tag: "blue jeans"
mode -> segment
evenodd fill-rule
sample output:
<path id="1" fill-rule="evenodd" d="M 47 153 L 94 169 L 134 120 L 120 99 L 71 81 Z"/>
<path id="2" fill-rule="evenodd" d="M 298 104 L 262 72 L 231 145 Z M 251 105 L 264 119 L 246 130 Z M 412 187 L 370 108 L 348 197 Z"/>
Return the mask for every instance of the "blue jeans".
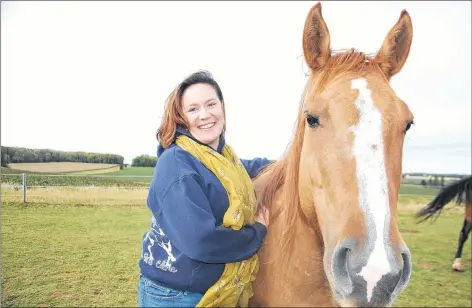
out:
<path id="1" fill-rule="evenodd" d="M 141 275 L 139 280 L 138 293 L 138 307 L 195 307 L 203 296 L 203 294 L 184 291 L 180 291 L 158 285 L 158 284 Z"/>

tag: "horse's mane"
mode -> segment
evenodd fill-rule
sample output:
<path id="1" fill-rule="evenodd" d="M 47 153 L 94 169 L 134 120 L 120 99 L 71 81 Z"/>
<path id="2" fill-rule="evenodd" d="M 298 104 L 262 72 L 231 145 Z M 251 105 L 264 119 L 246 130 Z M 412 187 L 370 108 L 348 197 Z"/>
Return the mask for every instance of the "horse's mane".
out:
<path id="1" fill-rule="evenodd" d="M 294 133 L 294 137 L 282 159 L 279 160 L 267 167 L 260 176 L 270 172 L 270 180 L 263 182 L 261 189 L 261 196 L 258 203 L 264 206 L 273 206 L 276 195 L 282 187 L 279 201 L 282 206 L 276 211 L 270 210 L 271 221 L 278 218 L 282 211 L 286 214 L 281 216 L 286 229 L 280 239 L 281 243 L 280 256 L 285 258 L 291 250 L 290 247 L 295 237 L 295 224 L 300 208 L 298 185 L 300 156 L 303 144 L 303 139 L 305 124 L 305 118 L 303 114 L 304 99 L 308 88 L 312 85 L 308 81 L 300 100 L 299 110 Z M 353 72 L 360 74 L 368 70 L 381 72 L 380 67 L 364 53 L 350 49 L 350 50 L 332 55 L 324 66 L 317 70 L 312 72 L 315 74 L 310 78 L 315 88 L 315 93 L 321 92 L 333 79 L 348 73 Z"/>
<path id="2" fill-rule="evenodd" d="M 472 202 L 472 176 L 469 176 L 444 187 L 430 203 L 416 214 L 417 217 L 424 217 L 420 222 L 428 219 L 432 217 L 436 214 L 439 215 L 444 207 L 448 204 L 455 198 L 456 200 L 456 204 L 461 204 L 464 200 L 469 206 Z M 462 198 L 465 193 L 465 200 Z"/>

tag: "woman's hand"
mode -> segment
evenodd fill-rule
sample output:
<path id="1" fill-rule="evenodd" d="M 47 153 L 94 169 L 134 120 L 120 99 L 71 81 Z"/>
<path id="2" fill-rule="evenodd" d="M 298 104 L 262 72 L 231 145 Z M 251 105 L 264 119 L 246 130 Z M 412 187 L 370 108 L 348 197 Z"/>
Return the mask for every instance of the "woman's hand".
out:
<path id="1" fill-rule="evenodd" d="M 255 215 L 255 221 L 260 223 L 264 225 L 267 229 L 269 225 L 269 212 L 268 208 L 264 206 L 259 208 L 258 209 Z"/>

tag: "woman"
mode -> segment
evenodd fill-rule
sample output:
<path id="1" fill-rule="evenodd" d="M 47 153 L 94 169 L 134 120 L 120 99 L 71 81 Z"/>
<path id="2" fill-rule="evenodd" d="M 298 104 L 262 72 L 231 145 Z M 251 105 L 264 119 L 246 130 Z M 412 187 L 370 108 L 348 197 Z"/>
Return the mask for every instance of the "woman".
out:
<path id="1" fill-rule="evenodd" d="M 225 144 L 225 112 L 222 91 L 209 72 L 201 71 L 186 78 L 170 95 L 167 100 L 163 120 L 157 132 L 159 142 L 158 160 L 150 187 L 147 203 L 152 213 L 151 230 L 144 235 L 141 258 L 139 264 L 141 271 L 138 293 L 138 307 L 213 306 L 227 304 L 245 304 L 252 293 L 251 285 L 258 268 L 257 252 L 261 246 L 267 231 L 268 220 L 267 213 L 262 211 L 255 213 L 255 196 L 251 181 L 271 161 L 261 158 L 250 160 L 239 159 L 229 146 Z"/>

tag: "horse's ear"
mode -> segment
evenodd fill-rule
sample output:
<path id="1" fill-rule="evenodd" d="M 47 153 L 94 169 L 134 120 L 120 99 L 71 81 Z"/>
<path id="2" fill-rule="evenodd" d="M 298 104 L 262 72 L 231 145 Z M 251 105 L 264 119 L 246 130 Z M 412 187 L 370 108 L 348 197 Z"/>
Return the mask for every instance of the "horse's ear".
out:
<path id="1" fill-rule="evenodd" d="M 316 70 L 325 65 L 330 56 L 330 37 L 328 29 L 321 12 L 321 4 L 317 3 L 310 11 L 307 16 L 305 23 L 303 35 L 303 50 L 306 63 L 312 70 Z"/>
<path id="2" fill-rule="evenodd" d="M 403 10 L 398 21 L 392 28 L 387 35 L 375 59 L 386 76 L 389 79 L 401 70 L 408 57 L 413 35 L 413 28 L 411 19 L 407 11 Z"/>

